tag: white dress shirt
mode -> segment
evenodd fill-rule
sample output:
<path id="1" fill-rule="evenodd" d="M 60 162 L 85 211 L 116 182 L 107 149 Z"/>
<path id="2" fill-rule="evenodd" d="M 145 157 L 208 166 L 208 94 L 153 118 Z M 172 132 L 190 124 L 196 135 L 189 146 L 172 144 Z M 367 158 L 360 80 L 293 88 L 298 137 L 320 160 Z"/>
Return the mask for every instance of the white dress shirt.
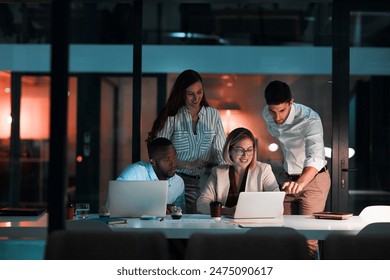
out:
<path id="1" fill-rule="evenodd" d="M 326 164 L 323 136 L 323 129 L 321 120 L 318 114 L 310 108 L 301 104 L 293 103 L 289 115 L 284 123 L 279 125 L 275 123 L 270 114 L 267 105 L 263 111 L 263 116 L 268 127 L 269 132 L 275 137 L 279 139 L 284 156 L 284 169 L 290 174 L 301 174 L 303 169 L 308 166 L 316 168 L 319 172 Z"/>

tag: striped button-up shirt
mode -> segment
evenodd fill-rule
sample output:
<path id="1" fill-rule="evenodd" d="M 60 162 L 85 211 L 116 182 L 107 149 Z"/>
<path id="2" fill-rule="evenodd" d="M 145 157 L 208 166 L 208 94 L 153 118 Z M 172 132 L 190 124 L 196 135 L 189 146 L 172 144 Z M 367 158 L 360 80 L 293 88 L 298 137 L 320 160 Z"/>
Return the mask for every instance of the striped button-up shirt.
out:
<path id="1" fill-rule="evenodd" d="M 208 161 L 213 154 L 218 164 L 224 163 L 222 151 L 226 139 L 224 130 L 219 112 L 215 108 L 207 107 L 202 107 L 199 113 L 199 119 L 196 128 L 196 134 L 193 132 L 191 115 L 185 106 L 183 107 L 179 109 L 177 115 L 168 117 L 168 118 L 163 128 L 157 134 L 158 137 L 164 137 L 170 139 L 175 146 L 178 160 L 190 162 L 200 159 Z M 193 176 L 201 175 L 204 171 L 205 168 L 201 169 L 177 169 L 178 172 Z"/>

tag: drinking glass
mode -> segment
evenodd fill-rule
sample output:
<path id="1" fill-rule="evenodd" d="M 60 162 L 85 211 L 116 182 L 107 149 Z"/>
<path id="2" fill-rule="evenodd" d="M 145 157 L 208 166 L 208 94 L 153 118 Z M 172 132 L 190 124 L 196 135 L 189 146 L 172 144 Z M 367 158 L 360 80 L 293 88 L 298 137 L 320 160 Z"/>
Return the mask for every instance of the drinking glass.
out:
<path id="1" fill-rule="evenodd" d="M 89 203 L 77 203 L 76 206 L 76 218 L 79 219 L 84 219 L 88 218 L 90 210 L 90 206 Z"/>

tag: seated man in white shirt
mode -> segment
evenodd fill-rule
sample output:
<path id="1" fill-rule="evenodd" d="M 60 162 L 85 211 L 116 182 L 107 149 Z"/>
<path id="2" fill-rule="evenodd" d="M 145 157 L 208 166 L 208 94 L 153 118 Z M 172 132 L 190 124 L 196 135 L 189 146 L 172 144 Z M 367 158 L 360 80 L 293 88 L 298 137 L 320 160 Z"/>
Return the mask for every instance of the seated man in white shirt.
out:
<path id="1" fill-rule="evenodd" d="M 184 182 L 182 178 L 176 174 L 176 150 L 172 143 L 169 139 L 160 137 L 148 143 L 148 148 L 149 162 L 141 161 L 132 164 L 126 167 L 116 180 L 168 180 L 168 194 L 167 203 L 170 204 L 181 207 L 184 214 L 186 210 L 184 194 Z"/>

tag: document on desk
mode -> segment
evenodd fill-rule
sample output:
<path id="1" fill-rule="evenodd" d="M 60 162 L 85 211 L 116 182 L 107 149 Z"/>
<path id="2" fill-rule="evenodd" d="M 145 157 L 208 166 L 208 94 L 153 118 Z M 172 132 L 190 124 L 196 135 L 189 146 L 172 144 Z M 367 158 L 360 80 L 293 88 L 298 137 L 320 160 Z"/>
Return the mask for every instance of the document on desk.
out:
<path id="1" fill-rule="evenodd" d="M 98 218 L 93 218 L 88 220 L 95 220 L 100 221 L 109 225 L 124 224 L 128 223 L 126 218 L 116 218 L 104 217 L 100 217 Z"/>
<path id="2" fill-rule="evenodd" d="M 167 219 L 163 220 L 167 223 L 197 223 L 195 224 L 203 223 L 208 224 L 212 223 L 216 223 L 218 222 L 214 220 L 209 218 L 210 219 L 205 219 L 187 218 L 183 219 L 183 218 L 179 220 Z"/>
<path id="3" fill-rule="evenodd" d="M 272 226 L 283 226 L 283 218 L 272 218 L 268 219 L 236 219 L 232 220 L 232 223 L 235 224 L 239 225 L 240 227 L 247 228 L 257 227 Z"/>

